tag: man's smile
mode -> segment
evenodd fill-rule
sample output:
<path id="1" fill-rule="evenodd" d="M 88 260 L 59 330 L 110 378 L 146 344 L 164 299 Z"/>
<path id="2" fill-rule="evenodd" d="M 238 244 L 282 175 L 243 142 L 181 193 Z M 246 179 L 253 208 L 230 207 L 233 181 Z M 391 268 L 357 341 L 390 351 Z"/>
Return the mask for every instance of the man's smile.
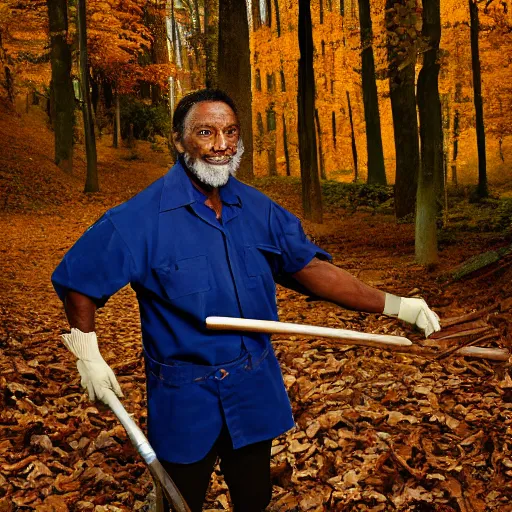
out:
<path id="1" fill-rule="evenodd" d="M 232 158 L 231 156 L 226 155 L 222 155 L 220 156 L 208 156 L 204 157 L 204 160 L 210 164 L 215 165 L 224 165 L 230 162 Z"/>

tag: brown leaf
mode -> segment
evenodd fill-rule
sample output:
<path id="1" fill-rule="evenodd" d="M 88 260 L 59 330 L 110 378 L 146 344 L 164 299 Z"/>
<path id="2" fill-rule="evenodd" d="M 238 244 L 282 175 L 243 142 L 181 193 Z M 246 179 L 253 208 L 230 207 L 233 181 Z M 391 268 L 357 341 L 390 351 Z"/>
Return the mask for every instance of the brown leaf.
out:
<path id="1" fill-rule="evenodd" d="M 24 468 L 29 464 L 36 460 L 38 456 L 32 455 L 31 455 L 13 464 L 3 464 L 1 467 L 2 471 L 8 473 L 13 472 L 17 472 Z"/>
<path id="2" fill-rule="evenodd" d="M 298 440 L 294 439 L 290 444 L 289 447 L 289 451 L 292 453 L 300 453 L 306 451 L 310 448 L 311 444 L 306 442 L 307 443 L 301 444 Z"/>
<path id="3" fill-rule="evenodd" d="M 41 448 L 45 451 L 52 451 L 53 447 L 53 445 L 50 439 L 47 435 L 33 435 L 30 440 L 30 444 L 33 446 L 37 446 Z"/>
<path id="4" fill-rule="evenodd" d="M 29 505 L 38 499 L 38 491 L 35 490 L 25 491 L 22 490 L 17 492 L 11 497 L 12 503 L 19 507 L 23 506 L 27 506 Z"/>
<path id="5" fill-rule="evenodd" d="M 69 510 L 65 500 L 61 496 L 51 495 L 44 500 L 42 504 L 37 506 L 35 509 L 36 512 L 68 512 Z"/>
<path id="6" fill-rule="evenodd" d="M 54 487 L 57 491 L 62 493 L 66 492 L 77 491 L 80 487 L 80 483 L 78 480 L 79 476 L 83 473 L 83 468 L 79 468 L 75 470 L 70 475 L 58 474 L 54 483 Z"/>
<path id="7" fill-rule="evenodd" d="M 102 483 L 106 485 L 111 484 L 117 484 L 117 483 L 113 476 L 106 473 L 100 468 L 96 467 L 87 468 L 82 475 L 81 479 L 85 480 L 94 479 L 94 484 Z"/>
<path id="8" fill-rule="evenodd" d="M 44 379 L 40 372 L 30 366 L 20 357 L 15 357 L 13 360 L 13 364 L 16 372 L 24 378 L 34 380 L 40 382 L 44 382 Z"/>
<path id="9" fill-rule="evenodd" d="M 53 474 L 49 468 L 44 464 L 36 459 L 31 465 L 31 470 L 28 476 L 27 475 L 27 480 L 32 482 L 36 479 L 41 476 L 53 476 Z"/>

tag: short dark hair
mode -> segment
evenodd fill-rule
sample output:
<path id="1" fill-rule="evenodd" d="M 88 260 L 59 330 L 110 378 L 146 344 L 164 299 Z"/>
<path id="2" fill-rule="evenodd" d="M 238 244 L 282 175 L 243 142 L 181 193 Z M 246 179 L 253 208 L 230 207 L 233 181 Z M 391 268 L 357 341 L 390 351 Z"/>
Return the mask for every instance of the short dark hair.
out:
<path id="1" fill-rule="evenodd" d="M 228 105 L 238 117 L 237 108 L 232 98 L 225 92 L 219 89 L 203 89 L 185 95 L 179 102 L 173 114 L 173 132 L 178 133 L 179 137 L 183 135 L 185 120 L 186 117 L 191 108 L 196 104 L 202 102 L 222 102 Z"/>

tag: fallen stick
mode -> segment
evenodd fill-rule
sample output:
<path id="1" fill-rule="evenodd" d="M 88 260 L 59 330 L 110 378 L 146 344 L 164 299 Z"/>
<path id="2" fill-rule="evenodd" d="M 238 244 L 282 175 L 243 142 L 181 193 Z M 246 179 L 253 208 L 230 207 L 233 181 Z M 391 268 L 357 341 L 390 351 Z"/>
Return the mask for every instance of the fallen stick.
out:
<path id="1" fill-rule="evenodd" d="M 472 346 L 467 346 L 459 349 L 454 353 L 458 355 L 480 358 L 490 360 L 503 361 L 507 361 L 510 356 L 509 350 L 497 348 L 492 348 Z"/>
<path id="2" fill-rule="evenodd" d="M 443 329 L 456 325 L 464 323 L 481 318 L 492 311 L 498 307 L 497 302 L 480 310 L 467 314 L 458 317 L 454 317 L 443 319 Z"/>
<path id="3" fill-rule="evenodd" d="M 435 359 L 440 360 L 450 356 L 455 352 L 461 350 L 466 347 L 473 346 L 477 344 L 485 341 L 494 340 L 496 337 L 495 333 L 491 333 L 477 338 L 469 339 L 465 341 L 459 346 L 455 345 L 456 346 L 451 346 L 444 350 L 440 353 L 436 355 Z"/>
<path id="4" fill-rule="evenodd" d="M 343 343 L 351 345 L 359 345 L 403 352 L 414 352 L 411 340 L 404 337 L 361 332 L 350 330 L 282 322 L 229 317 L 212 317 L 206 317 L 206 328 L 213 330 L 223 330 L 257 332 L 273 334 L 292 334 L 323 337 L 336 339 Z M 503 349 L 468 346 L 456 350 L 458 355 L 503 361 L 507 360 L 510 354 L 507 350 Z"/>

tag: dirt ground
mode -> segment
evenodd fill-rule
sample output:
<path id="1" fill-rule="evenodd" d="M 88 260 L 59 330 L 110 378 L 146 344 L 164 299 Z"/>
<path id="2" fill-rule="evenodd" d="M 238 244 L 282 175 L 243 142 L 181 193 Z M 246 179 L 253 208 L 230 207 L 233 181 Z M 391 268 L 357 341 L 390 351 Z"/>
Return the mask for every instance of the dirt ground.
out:
<path id="1" fill-rule="evenodd" d="M 458 282 L 446 277 L 449 270 L 476 254 L 511 244 L 510 233 L 461 231 L 452 233 L 440 246 L 440 264 L 430 272 L 414 263 L 414 227 L 410 224 L 396 224 L 393 216 L 360 209 L 354 213 L 341 209 L 327 212 L 324 225 L 304 223 L 307 234 L 334 256 L 334 262 L 374 286 L 399 295 L 422 295 L 446 325 L 438 340 L 424 340 L 418 333 L 392 318 L 350 311 L 322 302 L 312 302 L 290 290 L 278 288 L 280 320 L 364 331 L 404 335 L 413 340 L 422 354 L 399 353 L 342 344 L 336 341 L 279 335 L 273 339 L 295 414 L 297 428 L 273 441 L 273 511 L 512 511 L 512 384 L 509 361 L 490 361 L 440 353 L 476 338 L 478 345 L 511 349 L 512 261 L 506 258 Z M 84 165 L 83 149 L 77 145 L 74 176 L 63 176 L 52 163 L 52 138 L 39 111 L 19 117 L 0 107 L 0 215 L 2 271 L 0 277 L 0 511 L 114 511 L 147 510 L 152 483 L 147 471 L 112 414 L 100 405 L 90 403 L 80 388 L 75 362 L 58 338 L 68 329 L 62 307 L 52 288 L 49 276 L 67 249 L 106 209 L 123 201 L 166 172 L 171 162 L 167 153 L 140 142 L 135 149 L 113 149 L 106 137 L 99 141 L 100 194 L 83 195 Z M 145 394 L 138 313 L 134 293 L 125 287 L 98 314 L 97 332 L 105 359 L 111 364 L 125 393 L 124 404 L 143 428 L 145 424 Z M 221 477 L 215 473 L 208 497 L 207 510 L 229 510 L 228 491 Z M 270 195 L 300 216 L 300 199 L 284 187 L 269 190 Z"/>

